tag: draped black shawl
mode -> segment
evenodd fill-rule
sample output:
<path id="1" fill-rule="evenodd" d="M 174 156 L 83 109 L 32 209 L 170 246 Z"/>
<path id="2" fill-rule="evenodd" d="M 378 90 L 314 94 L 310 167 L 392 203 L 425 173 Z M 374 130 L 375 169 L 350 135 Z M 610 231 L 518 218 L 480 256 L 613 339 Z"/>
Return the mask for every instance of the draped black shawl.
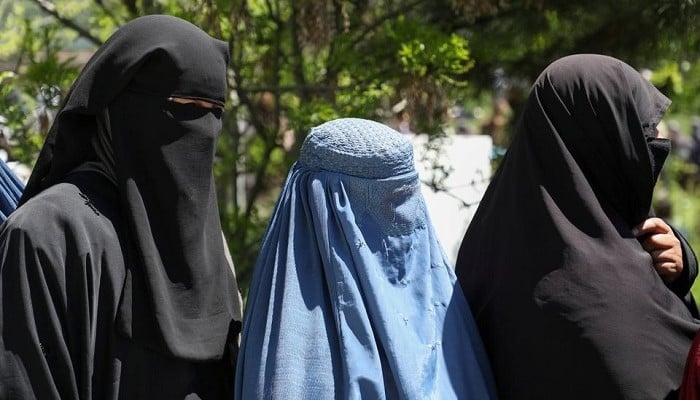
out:
<path id="1" fill-rule="evenodd" d="M 45 189 L 59 182 L 72 170 L 87 161 L 96 161 L 90 138 L 96 131 L 96 116 L 105 109 L 109 111 L 121 216 L 127 229 L 127 276 L 119 307 L 118 329 L 132 339 L 165 354 L 193 361 L 203 361 L 221 358 L 232 320 L 241 318 L 237 290 L 225 256 L 212 170 L 216 143 L 222 124 L 216 111 L 168 102 L 170 96 L 200 99 L 219 104 L 224 104 L 227 89 L 226 74 L 228 51 L 226 43 L 212 38 L 196 26 L 175 17 L 153 15 L 135 19 L 117 31 L 92 57 L 74 84 L 57 115 L 21 200 L 23 204 Z"/>
<path id="2" fill-rule="evenodd" d="M 698 325 L 683 301 L 698 270 L 692 250 L 684 244 L 685 271 L 670 289 L 655 271 L 649 254 L 642 247 L 630 229 L 648 217 L 655 180 L 647 139 L 671 102 L 630 66 L 614 58 L 597 55 L 574 55 L 558 60 L 545 69 L 532 88 L 508 154 L 493 179 L 464 238 L 456 266 L 457 275 L 472 308 L 493 367 L 500 396 L 506 399 L 573 399 L 660 399 L 671 396 L 680 383 L 684 360 Z"/>

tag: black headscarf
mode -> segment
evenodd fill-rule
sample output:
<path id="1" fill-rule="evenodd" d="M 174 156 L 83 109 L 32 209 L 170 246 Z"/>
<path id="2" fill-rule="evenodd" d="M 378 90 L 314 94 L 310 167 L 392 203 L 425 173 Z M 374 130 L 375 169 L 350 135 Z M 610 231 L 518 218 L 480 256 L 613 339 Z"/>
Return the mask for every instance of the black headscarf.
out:
<path id="1" fill-rule="evenodd" d="M 233 318 L 241 319 L 235 310 L 239 306 L 235 283 L 225 256 L 212 170 L 216 144 L 221 125 L 219 111 L 167 101 L 170 96 L 198 99 L 222 105 L 226 96 L 227 44 L 211 37 L 194 25 L 175 17 L 154 15 L 135 19 L 122 27 L 100 48 L 87 64 L 69 92 L 50 131 L 21 201 L 25 202 L 44 189 L 59 182 L 69 173 L 87 162 L 100 163 L 102 159 L 91 143 L 98 130 L 97 122 L 106 111 L 110 127 L 117 187 L 120 194 L 120 208 L 127 227 L 127 276 L 117 316 L 117 328 L 128 337 L 160 352 L 188 360 L 203 361 L 222 357 Z"/>
<path id="2" fill-rule="evenodd" d="M 456 267 L 457 275 L 471 306 L 492 363 L 500 395 L 504 398 L 662 399 L 679 386 L 685 357 L 698 325 L 679 296 L 672 292 L 656 273 L 650 257 L 633 234 L 631 229 L 649 215 L 653 189 L 664 155 L 647 144 L 670 101 L 627 64 L 610 57 L 595 55 L 578 55 L 561 58 L 545 69 L 533 86 L 508 153 L 494 177 L 463 240 Z M 686 262 L 684 291 L 689 289 L 688 269 L 697 269 L 692 251 Z"/>

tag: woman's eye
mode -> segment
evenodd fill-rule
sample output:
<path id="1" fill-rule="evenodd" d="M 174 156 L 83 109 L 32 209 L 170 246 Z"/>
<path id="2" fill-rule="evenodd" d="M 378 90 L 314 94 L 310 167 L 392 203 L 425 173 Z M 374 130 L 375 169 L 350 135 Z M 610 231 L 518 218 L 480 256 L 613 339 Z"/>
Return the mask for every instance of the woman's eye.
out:
<path id="1" fill-rule="evenodd" d="M 165 110 L 168 115 L 172 118 L 179 120 L 188 120 L 197 119 L 202 117 L 213 110 L 207 108 L 201 107 L 193 103 L 180 103 L 168 101 L 165 106 Z"/>

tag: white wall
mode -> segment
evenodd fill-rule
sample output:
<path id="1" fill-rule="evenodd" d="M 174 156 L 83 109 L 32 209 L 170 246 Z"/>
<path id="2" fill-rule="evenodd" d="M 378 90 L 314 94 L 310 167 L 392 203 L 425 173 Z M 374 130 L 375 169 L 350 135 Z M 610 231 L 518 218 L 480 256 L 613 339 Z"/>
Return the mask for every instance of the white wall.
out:
<path id="1" fill-rule="evenodd" d="M 421 187 L 431 219 L 448 258 L 453 266 L 464 234 L 481 198 L 486 190 L 491 174 L 490 157 L 492 150 L 492 141 L 490 136 L 482 135 L 450 135 L 445 138 L 439 151 L 426 150 L 427 135 L 415 135 L 411 137 L 414 146 L 415 160 L 421 181 L 425 182 L 440 173 L 432 169 L 430 165 L 436 162 L 451 171 L 443 182 L 445 191 L 436 192 L 423 182 Z M 473 204 L 467 208 L 463 203 Z"/>

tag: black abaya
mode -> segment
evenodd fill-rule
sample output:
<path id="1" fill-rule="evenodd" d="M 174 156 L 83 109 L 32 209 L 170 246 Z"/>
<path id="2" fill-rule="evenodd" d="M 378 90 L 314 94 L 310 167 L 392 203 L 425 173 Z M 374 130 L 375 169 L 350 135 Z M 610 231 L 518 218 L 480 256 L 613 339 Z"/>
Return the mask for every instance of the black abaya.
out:
<path id="1" fill-rule="evenodd" d="M 140 399 L 227 398 L 234 377 L 228 351 L 240 329 L 241 311 L 240 299 L 223 243 L 212 170 L 216 142 L 221 126 L 219 109 L 172 102 L 169 97 L 196 99 L 222 105 L 226 96 L 227 46 L 188 22 L 172 17 L 155 15 L 134 19 L 115 33 L 88 62 L 59 110 L 18 208 L 0 231 L 0 325 L 0 396 L 12 398 L 67 399 Z"/>
<path id="2" fill-rule="evenodd" d="M 685 273 L 669 287 L 654 269 L 651 259 L 631 230 L 648 216 L 656 177 L 652 154 L 646 143 L 670 102 L 628 65 L 610 57 L 578 54 L 556 61 L 541 74 L 532 89 L 509 152 L 494 177 L 463 240 L 456 267 L 457 276 L 468 299 L 492 363 L 500 398 L 509 399 L 660 399 L 673 397 L 682 377 L 684 359 L 699 325 L 684 302 L 697 271 L 697 262 L 689 247 L 684 244 Z"/>
<path id="3" fill-rule="evenodd" d="M 0 232 L 0 257 L 4 260 L 0 284 L 0 324 L 2 331 L 0 342 L 0 399 L 153 399 L 226 398 L 231 388 L 233 370 L 228 360 L 198 364 L 181 360 L 155 352 L 121 335 L 114 335 L 114 322 L 125 278 L 125 258 L 121 246 L 125 228 L 116 205 L 117 191 L 105 178 L 95 173 L 85 172 L 70 175 L 64 183 L 55 185 L 37 195 L 13 213 L 9 224 L 5 224 Z"/>

